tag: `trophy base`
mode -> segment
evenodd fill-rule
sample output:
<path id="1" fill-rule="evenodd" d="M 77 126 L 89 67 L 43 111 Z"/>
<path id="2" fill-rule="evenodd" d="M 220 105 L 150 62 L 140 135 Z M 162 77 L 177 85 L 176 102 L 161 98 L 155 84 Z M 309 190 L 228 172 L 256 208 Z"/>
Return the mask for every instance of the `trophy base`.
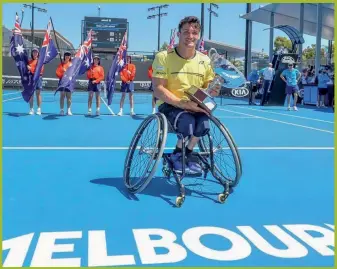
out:
<path id="1" fill-rule="evenodd" d="M 186 94 L 190 99 L 198 104 L 198 105 L 209 113 L 211 113 L 216 109 L 217 105 L 213 98 L 205 91 L 193 86 L 186 92 Z"/>

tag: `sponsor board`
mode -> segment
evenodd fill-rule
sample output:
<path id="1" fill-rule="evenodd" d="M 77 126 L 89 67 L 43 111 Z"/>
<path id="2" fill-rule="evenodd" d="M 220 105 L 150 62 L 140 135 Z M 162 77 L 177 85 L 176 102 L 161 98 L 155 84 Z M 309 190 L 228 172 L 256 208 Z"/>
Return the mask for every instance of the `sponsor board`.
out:
<path id="1" fill-rule="evenodd" d="M 2 84 L 4 88 L 13 87 L 15 88 L 22 87 L 21 80 L 19 76 L 3 76 L 2 79 Z M 43 78 L 42 82 L 43 84 L 43 88 L 54 90 L 57 88 L 59 81 L 58 79 L 50 78 Z M 135 90 L 146 90 L 150 87 L 151 81 L 136 81 L 135 80 L 134 85 Z M 75 89 L 78 90 L 87 90 L 88 86 L 88 80 L 76 80 Z M 116 89 L 120 91 L 121 85 L 121 81 L 116 81 Z M 102 82 L 103 86 L 106 83 Z"/>
<path id="2" fill-rule="evenodd" d="M 246 88 L 242 88 L 244 87 L 240 88 L 232 89 L 231 92 L 232 96 L 240 98 L 248 96 L 249 92 L 250 91 Z"/>

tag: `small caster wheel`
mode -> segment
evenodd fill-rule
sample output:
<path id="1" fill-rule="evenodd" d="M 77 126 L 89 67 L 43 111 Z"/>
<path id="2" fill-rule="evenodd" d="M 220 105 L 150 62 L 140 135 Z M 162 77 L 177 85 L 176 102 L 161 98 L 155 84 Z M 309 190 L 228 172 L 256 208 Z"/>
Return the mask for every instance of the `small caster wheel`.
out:
<path id="1" fill-rule="evenodd" d="M 224 203 L 226 200 L 228 196 L 228 194 L 226 194 L 222 193 L 218 195 L 218 200 L 220 203 Z"/>
<path id="2" fill-rule="evenodd" d="M 163 175 L 168 178 L 170 177 L 170 170 L 164 167 L 165 168 L 162 168 Z"/>
<path id="3" fill-rule="evenodd" d="M 181 207 L 184 201 L 184 197 L 178 196 L 176 199 L 176 205 L 179 209 Z"/>
<path id="4" fill-rule="evenodd" d="M 167 174 L 167 172 L 165 167 L 163 167 L 162 169 L 162 173 L 164 174 L 165 177 Z"/>

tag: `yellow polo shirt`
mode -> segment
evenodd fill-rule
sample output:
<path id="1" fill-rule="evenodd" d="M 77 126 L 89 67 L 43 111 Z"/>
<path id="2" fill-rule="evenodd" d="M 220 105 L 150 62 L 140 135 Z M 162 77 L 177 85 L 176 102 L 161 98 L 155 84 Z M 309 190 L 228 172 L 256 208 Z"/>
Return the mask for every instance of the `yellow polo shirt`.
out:
<path id="1" fill-rule="evenodd" d="M 153 77 L 165 79 L 168 81 L 167 85 L 167 89 L 180 98 L 188 99 L 184 92 L 193 86 L 200 88 L 208 82 L 214 79 L 215 75 L 211 66 L 211 62 L 209 57 L 201 52 L 197 51 L 194 57 L 190 59 L 183 59 L 177 52 L 175 48 L 169 51 L 162 51 L 157 54 L 152 65 L 153 71 Z M 158 100 L 156 105 L 161 105 L 164 101 Z"/>

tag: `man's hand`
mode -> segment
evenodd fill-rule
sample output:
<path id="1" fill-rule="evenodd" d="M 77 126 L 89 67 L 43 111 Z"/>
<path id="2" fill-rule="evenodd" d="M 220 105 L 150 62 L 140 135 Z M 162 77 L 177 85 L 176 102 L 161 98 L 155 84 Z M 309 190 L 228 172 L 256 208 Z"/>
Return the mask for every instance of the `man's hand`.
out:
<path id="1" fill-rule="evenodd" d="M 193 102 L 194 101 L 181 100 L 178 105 L 178 107 L 187 111 L 192 112 L 199 112 L 204 113 L 208 115 L 210 114 L 205 110 L 199 107 L 197 103 Z"/>
<path id="2" fill-rule="evenodd" d="M 31 66 L 27 65 L 28 70 L 31 71 Z"/>
<path id="3" fill-rule="evenodd" d="M 208 87 L 208 93 L 213 97 L 218 96 L 220 93 L 223 82 L 224 84 L 224 79 L 217 75 L 214 79 L 213 81 L 210 81 L 204 86 Z"/>

